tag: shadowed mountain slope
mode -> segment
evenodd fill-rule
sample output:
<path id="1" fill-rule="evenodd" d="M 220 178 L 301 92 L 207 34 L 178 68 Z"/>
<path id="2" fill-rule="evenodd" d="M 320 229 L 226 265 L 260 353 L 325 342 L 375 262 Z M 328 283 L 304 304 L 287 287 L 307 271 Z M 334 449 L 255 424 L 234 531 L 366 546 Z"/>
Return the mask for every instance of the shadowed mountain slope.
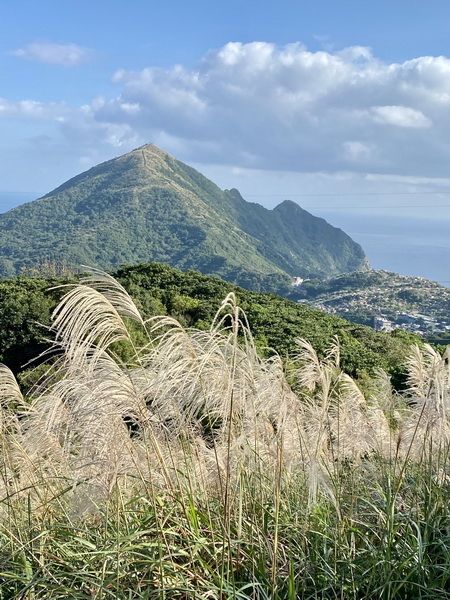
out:
<path id="1" fill-rule="evenodd" d="M 291 201 L 285 201 L 272 210 L 245 201 L 237 190 L 222 190 L 198 172 L 153 145 L 146 145 L 125 155 L 101 164 L 73 178 L 42 198 L 20 206 L 0 215 L 0 276 L 11 276 L 46 259 L 61 260 L 77 266 L 82 264 L 109 269 L 128 263 L 162 261 L 182 269 L 196 269 L 204 273 L 217 275 L 248 288 L 283 292 L 288 289 L 291 277 L 312 275 L 327 276 L 367 268 L 367 260 L 361 247 L 341 230 L 310 214 Z"/>

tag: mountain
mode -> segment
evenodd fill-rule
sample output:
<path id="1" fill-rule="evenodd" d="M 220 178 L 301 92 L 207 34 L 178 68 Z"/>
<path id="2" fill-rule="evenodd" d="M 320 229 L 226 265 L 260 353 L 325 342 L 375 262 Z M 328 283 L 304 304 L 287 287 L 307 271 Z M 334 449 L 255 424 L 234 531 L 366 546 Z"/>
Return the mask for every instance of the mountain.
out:
<path id="1" fill-rule="evenodd" d="M 77 266 L 86 265 L 110 269 L 126 264 L 156 260 L 168 263 L 182 269 L 196 269 L 204 273 L 217 275 L 246 287 L 276 291 L 288 291 L 293 276 L 331 276 L 346 272 L 367 269 L 368 265 L 362 248 L 340 229 L 335 228 L 287 200 L 272 210 L 245 201 L 237 190 L 222 190 L 198 172 L 153 145 L 146 145 L 127 154 L 101 164 L 73 178 L 42 198 L 20 206 L 0 215 L 0 276 L 8 278 L 45 260 L 64 261 Z"/>

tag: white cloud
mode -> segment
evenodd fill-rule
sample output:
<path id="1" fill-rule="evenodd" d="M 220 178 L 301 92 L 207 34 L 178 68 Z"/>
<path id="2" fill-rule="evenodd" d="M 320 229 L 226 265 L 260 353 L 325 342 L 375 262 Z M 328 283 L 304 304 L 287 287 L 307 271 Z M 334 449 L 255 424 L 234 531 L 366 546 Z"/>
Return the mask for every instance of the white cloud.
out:
<path id="1" fill-rule="evenodd" d="M 67 113 L 69 109 L 65 103 L 45 103 L 27 99 L 22 101 L 14 102 L 9 101 L 3 98 L 0 98 L 0 117 L 4 116 L 44 120 L 52 119 L 59 120 Z"/>
<path id="2" fill-rule="evenodd" d="M 242 43 L 234 42 L 206 54 L 195 70 L 178 65 L 166 70 L 150 66 L 140 71 L 118 70 L 111 79 L 118 89 L 115 99 L 95 96 L 90 104 L 75 108 L 63 103 L 44 104 L 31 100 L 20 102 L 0 101 L 0 114 L 30 119 L 49 120 L 58 125 L 61 135 L 72 151 L 77 148 L 79 157 L 91 157 L 114 155 L 117 148 L 124 152 L 140 144 L 152 141 L 186 162 L 236 166 L 249 169 L 311 173 L 348 173 L 425 178 L 447 177 L 450 160 L 450 59 L 443 57 L 420 57 L 401 63 L 386 63 L 376 58 L 369 48 L 357 46 L 336 52 L 326 51 L 310 52 L 299 42 L 280 47 L 266 42 Z"/>
<path id="3" fill-rule="evenodd" d="M 431 127 L 432 121 L 419 110 L 403 106 L 378 106 L 371 109 L 374 116 L 374 120 L 379 123 L 408 128 L 426 128 Z"/>
<path id="4" fill-rule="evenodd" d="M 382 62 L 366 47 L 352 47 L 336 52 L 310 52 L 298 42 L 281 47 L 266 42 L 242 43 L 234 42 L 206 54 L 195 71 L 179 66 L 166 70 L 150 67 L 137 72 L 120 70 L 113 77 L 113 82 L 120 87 L 120 95 L 94 110 L 94 120 L 112 123 L 126 123 L 144 139 L 167 138 L 179 141 L 173 147 L 185 147 L 184 159 L 198 161 L 241 165 L 245 167 L 324 172 L 349 171 L 432 176 L 444 174 L 450 157 L 450 62 L 446 57 L 421 57 L 399 64 Z"/>
<path id="5" fill-rule="evenodd" d="M 364 161 L 368 162 L 373 154 L 373 149 L 369 145 L 356 141 L 347 141 L 343 143 L 344 155 L 351 161 Z"/>
<path id="6" fill-rule="evenodd" d="M 47 42 L 35 42 L 27 45 L 23 48 L 11 52 L 11 54 L 24 59 L 47 63 L 57 64 L 65 66 L 75 66 L 89 59 L 91 51 L 76 44 L 58 44 Z"/>

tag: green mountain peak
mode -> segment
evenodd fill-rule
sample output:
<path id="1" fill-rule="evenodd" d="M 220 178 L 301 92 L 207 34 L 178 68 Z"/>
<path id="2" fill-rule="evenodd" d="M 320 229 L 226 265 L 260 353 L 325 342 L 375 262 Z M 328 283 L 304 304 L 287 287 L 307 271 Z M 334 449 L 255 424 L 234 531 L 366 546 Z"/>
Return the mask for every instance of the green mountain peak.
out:
<path id="1" fill-rule="evenodd" d="M 309 213 L 293 202 L 286 200 L 272 210 L 244 200 L 238 190 L 222 190 L 196 170 L 179 161 L 153 144 L 148 144 L 126 154 L 100 164 L 69 180 L 42 198 L 20 206 L 0 216 L 0 277 L 12 276 L 44 260 L 64 261 L 75 266 L 88 265 L 108 269 L 139 262 L 160 261 L 182 269 L 196 269 L 204 273 L 216 275 L 250 288 L 275 291 L 288 291 L 292 276 L 331 276 L 350 271 L 367 269 L 367 261 L 361 247 L 343 232 Z"/>

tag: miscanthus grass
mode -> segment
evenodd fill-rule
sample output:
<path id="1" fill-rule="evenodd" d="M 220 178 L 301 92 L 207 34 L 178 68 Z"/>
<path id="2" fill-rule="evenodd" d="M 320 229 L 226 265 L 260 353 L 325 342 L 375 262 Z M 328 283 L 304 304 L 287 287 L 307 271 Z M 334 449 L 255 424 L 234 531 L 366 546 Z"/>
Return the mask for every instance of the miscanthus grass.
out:
<path id="1" fill-rule="evenodd" d="M 304 339 L 286 365 L 276 356 L 266 360 L 258 356 L 246 318 L 231 293 L 224 301 L 209 332 L 186 329 L 169 316 L 144 321 L 126 291 L 109 276 L 96 271 L 79 285 L 70 288 L 53 316 L 58 360 L 25 400 L 10 370 L 0 366 L 0 599 L 151 599 L 351 599 L 450 598 L 450 563 L 449 360 L 429 347 L 412 349 L 408 364 L 409 390 L 402 396 L 392 391 L 388 376 L 380 371 L 364 394 L 353 380 L 339 369 L 339 340 L 335 340 L 322 360 Z"/>

